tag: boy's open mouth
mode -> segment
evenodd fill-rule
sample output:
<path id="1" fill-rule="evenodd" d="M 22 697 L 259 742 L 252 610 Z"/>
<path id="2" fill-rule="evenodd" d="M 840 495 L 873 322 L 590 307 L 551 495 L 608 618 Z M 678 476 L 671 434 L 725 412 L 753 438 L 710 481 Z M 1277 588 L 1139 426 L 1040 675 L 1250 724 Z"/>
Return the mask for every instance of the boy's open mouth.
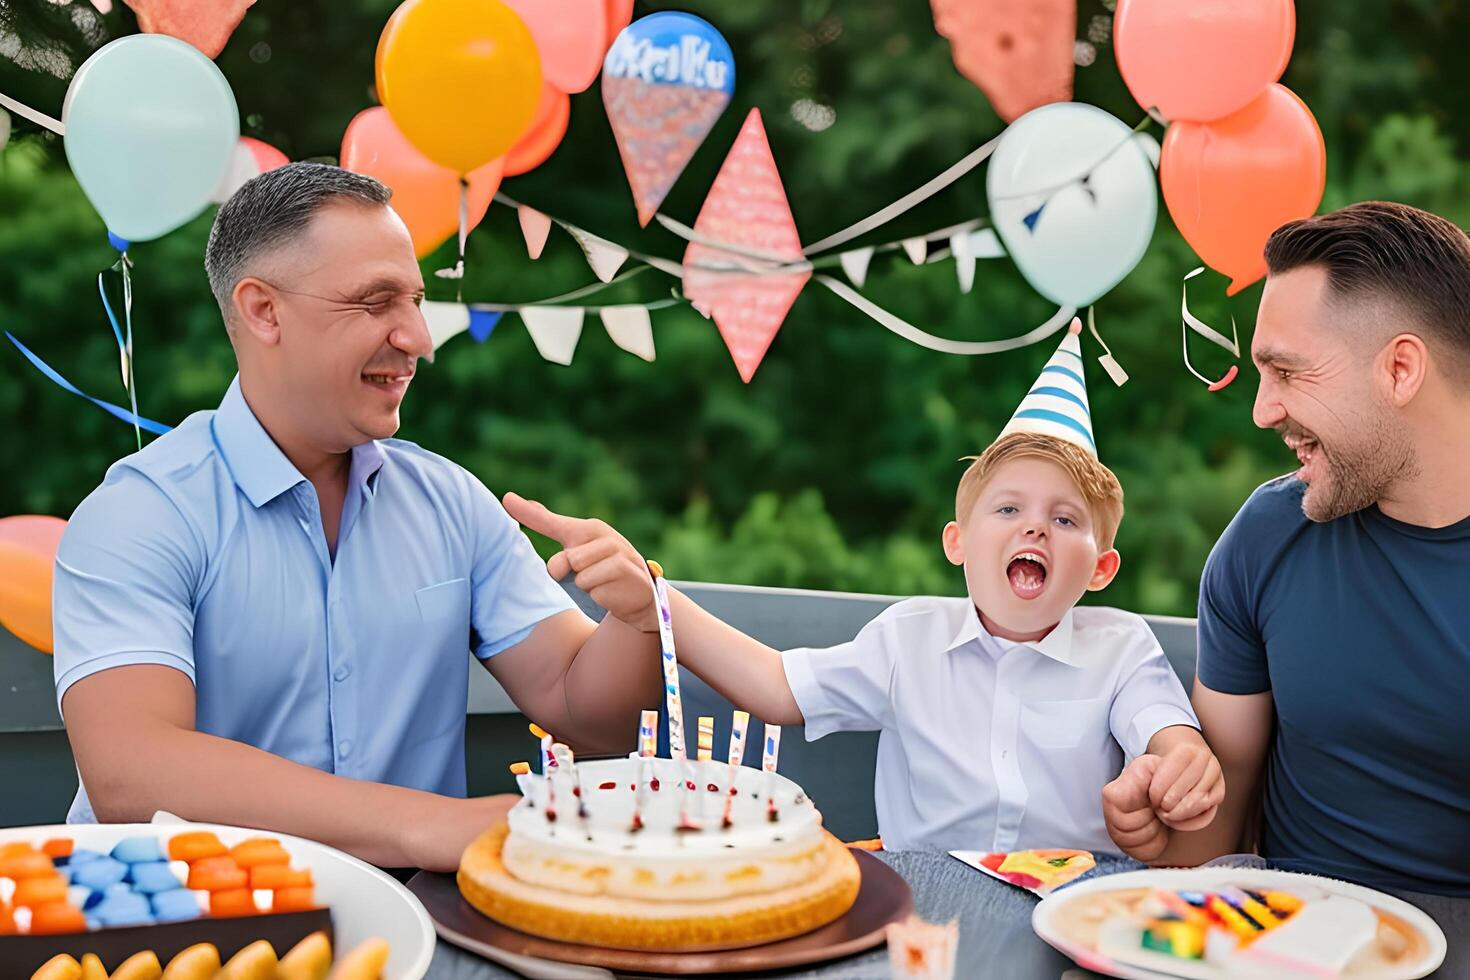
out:
<path id="1" fill-rule="evenodd" d="M 1011 559 L 1007 566 L 1007 577 L 1014 593 L 1023 600 L 1035 599 L 1044 590 L 1047 574 L 1046 556 L 1034 551 L 1027 550 L 1019 553 Z"/>

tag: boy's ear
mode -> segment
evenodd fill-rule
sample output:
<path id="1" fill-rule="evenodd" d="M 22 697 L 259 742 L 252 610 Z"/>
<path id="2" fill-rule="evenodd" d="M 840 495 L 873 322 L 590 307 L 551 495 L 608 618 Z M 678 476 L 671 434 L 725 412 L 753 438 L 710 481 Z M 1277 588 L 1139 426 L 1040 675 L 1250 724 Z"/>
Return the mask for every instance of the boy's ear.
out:
<path id="1" fill-rule="evenodd" d="M 1087 586 L 1088 591 L 1099 591 L 1107 587 L 1115 578 L 1119 570 L 1121 562 L 1121 556 L 1115 548 L 1100 555 L 1097 560 L 1093 574 Z"/>
<path id="2" fill-rule="evenodd" d="M 945 555 L 952 564 L 958 566 L 963 565 L 965 559 L 960 527 L 956 521 L 950 521 L 945 526 L 942 533 L 942 541 Z"/>

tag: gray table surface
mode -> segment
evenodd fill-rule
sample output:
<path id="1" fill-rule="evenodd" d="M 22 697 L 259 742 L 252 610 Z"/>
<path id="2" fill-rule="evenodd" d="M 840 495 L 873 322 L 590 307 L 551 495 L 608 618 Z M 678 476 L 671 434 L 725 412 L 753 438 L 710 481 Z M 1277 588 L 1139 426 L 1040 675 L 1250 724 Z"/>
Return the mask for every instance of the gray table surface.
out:
<path id="1" fill-rule="evenodd" d="M 1030 919 L 1037 900 L 1022 890 L 982 874 L 948 855 L 926 852 L 899 852 L 878 854 L 908 882 L 913 890 L 917 914 L 930 921 L 942 922 L 957 916 L 961 923 L 956 978 L 994 977 L 1010 980 L 1080 980 L 1094 977 L 1042 942 L 1031 930 Z M 1423 909 L 1440 924 L 1448 939 L 1448 957 L 1435 978 L 1470 978 L 1470 900 L 1397 892 L 1398 896 Z M 890 976 L 886 950 L 881 946 L 873 951 L 819 966 L 763 976 L 808 980 L 885 980 Z M 517 975 L 440 939 L 427 980 L 489 980 Z M 1128 859 L 1102 857 L 1093 875 L 1135 870 L 1143 866 Z"/>

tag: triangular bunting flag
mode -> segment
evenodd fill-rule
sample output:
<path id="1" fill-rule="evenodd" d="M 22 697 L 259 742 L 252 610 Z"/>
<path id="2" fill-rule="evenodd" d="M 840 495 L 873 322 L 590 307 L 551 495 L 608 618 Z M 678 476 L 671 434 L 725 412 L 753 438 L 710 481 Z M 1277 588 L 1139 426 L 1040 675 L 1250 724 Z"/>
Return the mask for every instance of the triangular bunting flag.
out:
<path id="1" fill-rule="evenodd" d="M 1075 317 L 1058 347 L 1002 432 L 1001 437 L 1017 432 L 1030 432 L 1052 436 L 1076 444 L 1096 457 L 1097 451 L 1092 425 L 1079 337 L 1082 323 Z"/>
<path id="2" fill-rule="evenodd" d="M 522 307 L 519 312 L 538 351 L 545 360 L 564 365 L 570 365 L 581 333 L 584 310 L 578 307 Z"/>
<path id="3" fill-rule="evenodd" d="M 909 238 L 902 242 L 903 250 L 914 264 L 923 264 L 927 255 L 927 242 L 923 237 Z"/>
<path id="4" fill-rule="evenodd" d="M 648 309 L 640 305 L 603 307 L 601 311 L 601 319 L 609 336 L 618 347 L 649 362 L 655 360 L 655 350 Z"/>
<path id="5" fill-rule="evenodd" d="M 984 228 L 968 233 L 968 250 L 977 259 L 984 259 L 1004 257 L 1005 252 L 997 234 L 993 228 Z"/>
<path id="6" fill-rule="evenodd" d="M 703 241 L 721 243 L 778 258 L 795 266 L 792 271 L 711 245 L 691 241 L 684 256 L 684 293 L 696 307 L 707 307 L 729 349 L 743 380 L 749 383 L 794 302 L 812 273 L 802 253 L 799 237 L 758 109 L 751 109 L 709 192 L 693 228 Z"/>
<path id="7" fill-rule="evenodd" d="M 503 315 L 503 311 L 482 309 L 470 307 L 470 321 L 468 327 L 468 331 L 474 340 L 479 343 L 483 343 L 488 339 Z"/>
<path id="8" fill-rule="evenodd" d="M 864 285 L 867 270 L 874 251 L 873 246 L 842 253 L 839 258 L 844 272 L 853 284 L 860 288 Z"/>
<path id="9" fill-rule="evenodd" d="M 546 215 L 525 205 L 519 205 L 517 209 L 520 224 L 525 240 L 529 257 L 534 261 L 542 254 L 551 226 L 551 219 Z"/>
<path id="10" fill-rule="evenodd" d="M 955 261 L 959 286 L 962 293 L 967 294 L 971 291 L 973 285 L 976 259 L 970 248 L 970 242 L 969 233 L 961 232 L 953 235 L 950 240 L 951 250 Z"/>
<path id="11" fill-rule="evenodd" d="M 569 228 L 570 232 L 583 250 L 590 267 L 599 280 L 606 283 L 612 280 L 629 255 L 626 249 L 579 228 Z"/>
<path id="12" fill-rule="evenodd" d="M 421 307 L 432 341 L 432 346 L 436 350 L 446 341 L 468 329 L 471 318 L 469 309 L 464 304 L 432 301 L 424 301 Z"/>

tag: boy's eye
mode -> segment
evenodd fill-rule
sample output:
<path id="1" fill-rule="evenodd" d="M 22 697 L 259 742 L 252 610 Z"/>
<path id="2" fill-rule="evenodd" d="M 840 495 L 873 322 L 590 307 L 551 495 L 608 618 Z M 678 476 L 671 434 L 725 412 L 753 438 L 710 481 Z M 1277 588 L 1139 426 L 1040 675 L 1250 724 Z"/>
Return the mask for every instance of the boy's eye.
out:
<path id="1" fill-rule="evenodd" d="M 1059 524 L 1066 526 L 1075 526 L 1075 522 L 1072 518 L 1065 516 L 1060 516 L 1056 519 Z"/>
<path id="2" fill-rule="evenodd" d="M 1009 505 L 1004 505 L 999 507 L 996 512 L 1000 514 L 1013 514 L 1018 512 L 1016 507 Z"/>

